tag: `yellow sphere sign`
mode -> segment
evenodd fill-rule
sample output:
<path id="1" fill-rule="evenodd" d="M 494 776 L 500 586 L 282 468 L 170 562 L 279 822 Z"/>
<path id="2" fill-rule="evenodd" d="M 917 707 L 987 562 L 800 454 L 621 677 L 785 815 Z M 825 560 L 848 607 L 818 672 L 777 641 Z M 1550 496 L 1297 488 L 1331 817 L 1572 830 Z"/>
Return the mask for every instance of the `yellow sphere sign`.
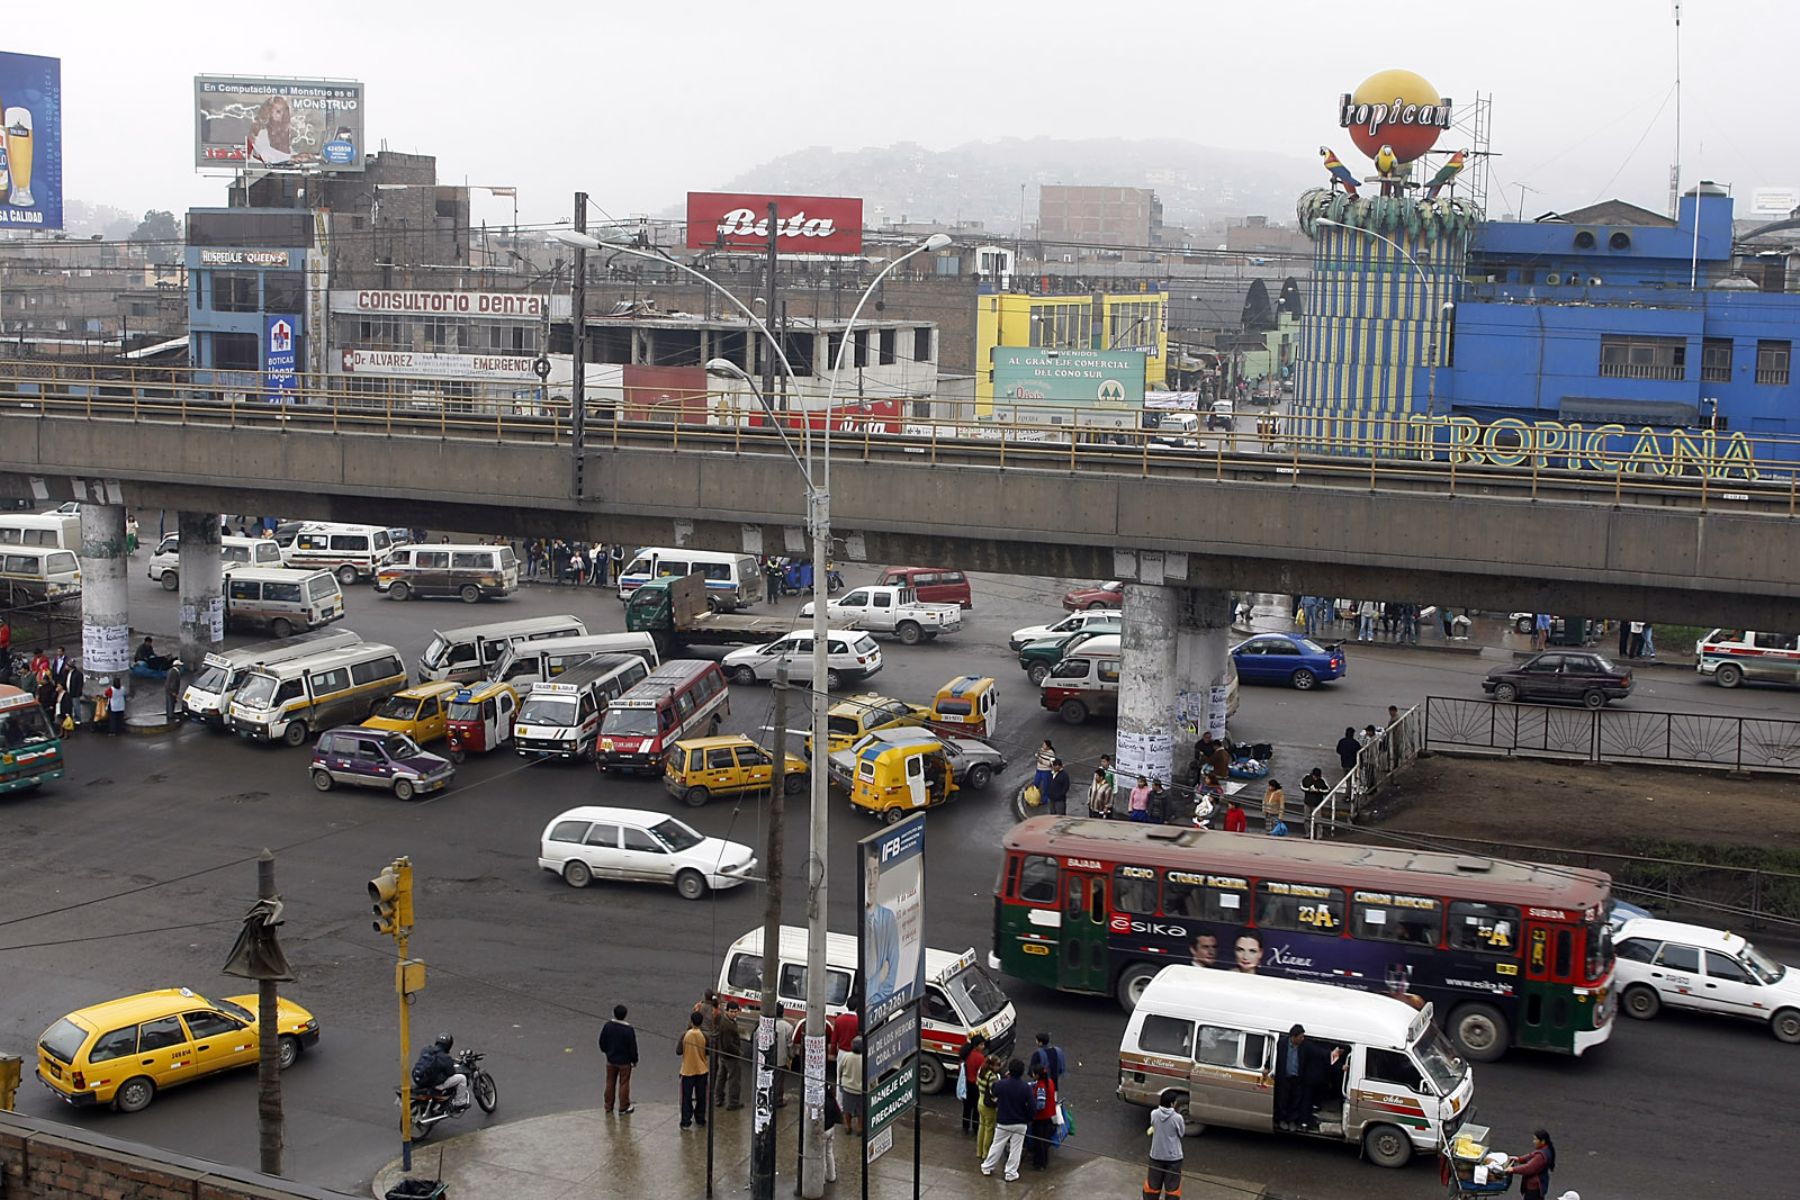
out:
<path id="1" fill-rule="evenodd" d="M 1353 92 L 1342 95 L 1340 103 L 1340 125 L 1349 131 L 1354 144 L 1372 159 L 1387 145 L 1399 163 L 1413 162 L 1433 147 L 1441 131 L 1450 128 L 1453 100 L 1440 96 L 1433 85 L 1416 73 L 1402 69 L 1388 69 L 1367 77 Z"/>

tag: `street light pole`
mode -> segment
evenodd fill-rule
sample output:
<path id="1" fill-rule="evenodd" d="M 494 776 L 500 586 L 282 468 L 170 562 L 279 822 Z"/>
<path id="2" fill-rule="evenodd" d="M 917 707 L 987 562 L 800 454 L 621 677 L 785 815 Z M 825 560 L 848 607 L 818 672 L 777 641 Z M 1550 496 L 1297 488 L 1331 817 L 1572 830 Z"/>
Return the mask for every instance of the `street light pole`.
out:
<path id="1" fill-rule="evenodd" d="M 1444 310 L 1437 306 L 1437 289 L 1432 280 L 1408 251 L 1396 241 L 1372 230 L 1321 217 L 1316 220 L 1317 224 L 1353 231 L 1388 244 L 1398 252 L 1419 276 L 1430 305 L 1430 330 L 1428 352 L 1428 400 L 1427 415 L 1435 415 L 1435 391 L 1439 329 Z"/>
<path id="2" fill-rule="evenodd" d="M 586 333 L 585 329 L 586 265 L 587 245 L 575 241 L 571 301 L 571 436 L 572 442 L 571 483 L 573 499 L 580 501 L 584 495 L 585 376 Z M 586 242 L 586 238 L 588 193 L 578 191 L 574 195 L 574 231 Z"/>
<path id="3" fill-rule="evenodd" d="M 847 353 L 854 340 L 854 327 L 866 303 L 893 270 L 917 254 L 947 245 L 952 239 L 941 232 L 896 258 L 874 277 L 859 299 L 841 335 L 826 394 L 818 483 L 809 496 L 809 519 L 813 541 L 813 740 L 815 765 L 823 763 L 827 750 L 827 708 L 829 671 L 827 610 L 830 534 L 830 449 L 835 397 Z M 808 944 L 806 997 L 809 1088 L 816 1056 L 822 1085 L 824 1024 L 826 1000 L 826 922 L 828 830 L 828 772 L 815 768 L 811 773 L 807 907 Z M 824 1196 L 823 1113 L 808 1106 L 802 1170 L 802 1196 L 811 1200 Z M 814 1038 L 820 1039 L 818 1056 L 813 1054 Z"/>

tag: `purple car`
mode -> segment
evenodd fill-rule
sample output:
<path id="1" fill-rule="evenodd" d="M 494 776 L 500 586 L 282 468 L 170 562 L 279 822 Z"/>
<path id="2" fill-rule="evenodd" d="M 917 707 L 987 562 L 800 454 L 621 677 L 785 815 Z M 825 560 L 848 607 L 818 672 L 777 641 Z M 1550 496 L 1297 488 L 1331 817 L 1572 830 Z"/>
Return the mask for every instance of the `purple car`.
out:
<path id="1" fill-rule="evenodd" d="M 315 788 L 326 792 L 339 783 L 391 790 L 398 799 L 409 800 L 418 794 L 438 791 L 448 786 L 454 777 L 454 767 L 447 759 L 424 751 L 405 734 L 344 725 L 319 736 L 310 770 Z"/>

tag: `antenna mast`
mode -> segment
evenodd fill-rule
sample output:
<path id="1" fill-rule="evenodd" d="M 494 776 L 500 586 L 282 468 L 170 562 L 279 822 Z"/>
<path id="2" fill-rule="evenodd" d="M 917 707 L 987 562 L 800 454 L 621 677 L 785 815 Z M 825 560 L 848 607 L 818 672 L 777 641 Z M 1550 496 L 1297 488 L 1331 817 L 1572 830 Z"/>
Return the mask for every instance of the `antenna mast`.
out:
<path id="1" fill-rule="evenodd" d="M 1677 217 L 1680 193 L 1681 161 L 1681 97 L 1680 42 L 1681 7 L 1680 0 L 1672 0 L 1675 38 L 1674 118 L 1675 132 L 1674 155 L 1670 169 L 1669 192 L 1669 217 Z"/>

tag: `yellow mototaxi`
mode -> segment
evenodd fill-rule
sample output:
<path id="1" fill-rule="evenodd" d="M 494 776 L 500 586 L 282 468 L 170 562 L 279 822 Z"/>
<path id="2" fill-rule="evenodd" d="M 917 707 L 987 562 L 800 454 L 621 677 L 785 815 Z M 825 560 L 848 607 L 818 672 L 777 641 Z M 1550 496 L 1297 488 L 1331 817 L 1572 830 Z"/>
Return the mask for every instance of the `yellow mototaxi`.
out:
<path id="1" fill-rule="evenodd" d="M 852 805 L 892 824 L 915 812 L 943 805 L 958 790 L 953 778 L 951 764 L 942 744 L 934 740 L 895 745 L 876 741 L 863 749 L 856 763 L 850 793 Z"/>

